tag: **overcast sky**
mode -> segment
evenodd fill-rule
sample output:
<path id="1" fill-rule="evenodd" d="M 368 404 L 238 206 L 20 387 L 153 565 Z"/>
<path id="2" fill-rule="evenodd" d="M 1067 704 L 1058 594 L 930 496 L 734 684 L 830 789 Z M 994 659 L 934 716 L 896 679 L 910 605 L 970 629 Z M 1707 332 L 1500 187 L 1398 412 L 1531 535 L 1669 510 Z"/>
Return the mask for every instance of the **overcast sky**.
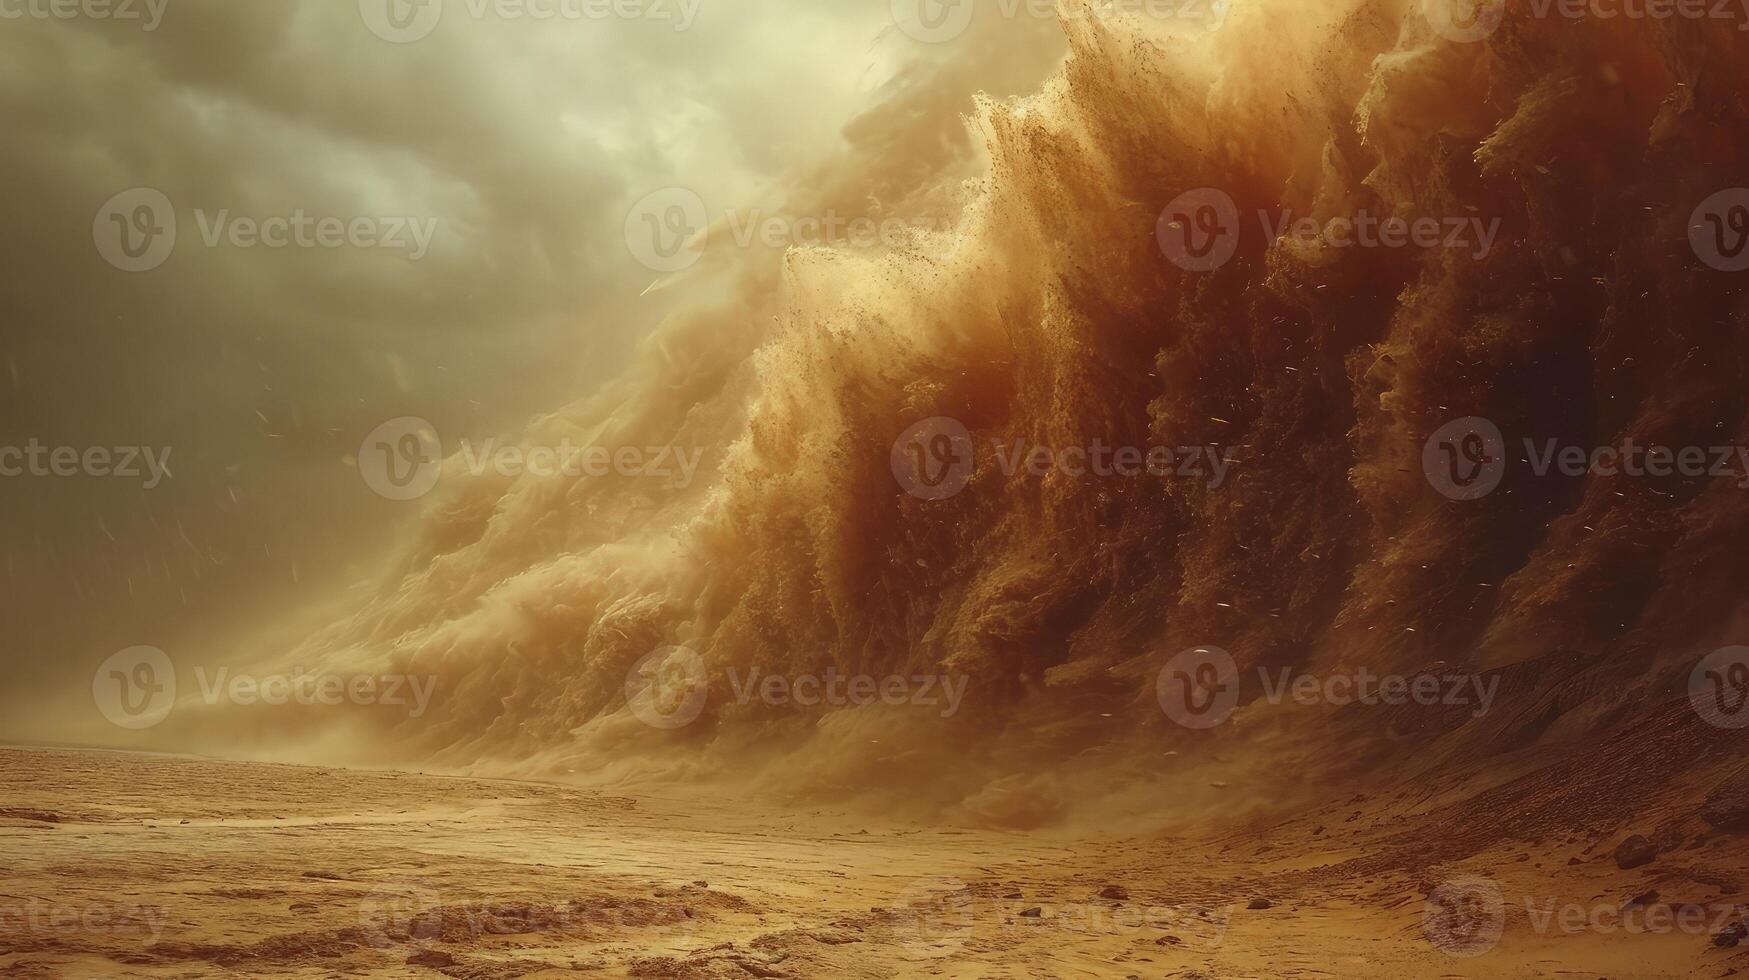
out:
<path id="1" fill-rule="evenodd" d="M 141 0 L 66 6 L 16 0 L 0 4 L 0 179 L 8 190 L 0 263 L 0 513 L 7 700 L 18 706 L 89 683 L 93 666 L 123 647 L 152 644 L 198 661 L 300 608 L 317 624 L 376 574 L 394 531 L 417 518 L 417 509 L 373 494 L 352 461 L 367 433 L 392 418 L 429 418 L 445 444 L 516 433 L 528 418 L 587 395 L 628 361 L 633 344 L 683 301 L 685 289 L 644 292 L 659 277 L 627 244 L 627 215 L 653 191 L 683 186 L 719 212 L 781 202 L 786 181 L 845 147 L 844 126 L 883 98 L 896 76 L 919 60 L 946 66 L 950 48 L 895 29 L 891 4 L 783 0 L 620 0 L 636 17 L 606 17 L 588 0 L 285 0 Z M 1038 40 L 1055 25 L 1021 23 L 1035 54 L 1009 78 L 1022 91 L 1039 77 Z M 959 39 L 993 61 L 1015 61 L 1014 47 L 996 32 Z M 944 100 L 950 114 L 971 109 L 971 71 Z M 79 453 L 78 476 L 58 476 L 56 450 Z M 92 450 L 116 474 L 89 476 Z"/>
<path id="2" fill-rule="evenodd" d="M 454 436 L 514 431 L 523 419 L 585 394 L 664 312 L 665 297 L 637 298 L 654 276 L 627 251 L 622 228 L 631 205 L 654 188 L 682 184 L 715 201 L 751 198 L 797 160 L 823 152 L 879 74 L 871 46 L 883 28 L 884 6 L 755 1 L 652 4 L 642 19 L 475 17 L 467 0 L 452 0 L 425 36 L 404 44 L 380 38 L 358 0 L 174 0 L 153 9 L 140 0 L 133 20 L 43 16 L 47 5 L 9 4 L 0 24 L 0 102 L 7 125 L 0 156 L 7 206 L 0 258 L 0 446 L 153 447 L 170 472 L 154 488 L 144 457 L 139 478 L 2 477 L 9 693 L 89 670 L 107 651 L 137 643 L 200 648 L 259 614 L 363 575 L 376 542 L 407 510 L 373 495 L 343 461 L 378 422 L 419 414 Z M 173 249 L 147 272 L 118 270 L 98 248 L 106 203 L 135 187 L 156 190 L 176 215 Z M 304 241 L 316 240 L 318 218 L 383 219 L 339 248 L 253 245 L 252 224 L 301 215 Z M 120 203 L 136 247 L 146 242 L 135 196 Z"/>

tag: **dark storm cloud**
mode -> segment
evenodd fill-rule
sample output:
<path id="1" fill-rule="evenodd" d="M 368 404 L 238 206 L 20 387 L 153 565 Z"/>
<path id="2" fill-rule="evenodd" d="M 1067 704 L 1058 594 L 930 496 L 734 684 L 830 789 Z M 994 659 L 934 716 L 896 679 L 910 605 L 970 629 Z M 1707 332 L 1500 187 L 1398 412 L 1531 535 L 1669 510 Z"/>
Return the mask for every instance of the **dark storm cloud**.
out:
<path id="1" fill-rule="evenodd" d="M 0 16 L 0 176 L 7 212 L 0 257 L 0 447 L 150 447 L 165 453 L 168 476 L 148 491 L 137 479 L 46 474 L 3 479 L 6 658 L 11 699 L 89 681 L 91 666 L 119 647 L 143 642 L 199 650 L 229 641 L 319 585 L 324 594 L 371 573 L 371 547 L 410 512 L 373 496 L 344 461 L 378 422 L 420 414 L 454 435 L 495 433 L 581 395 L 612 372 L 670 299 L 638 297 L 654 276 L 632 260 L 621 231 L 631 204 L 653 189 L 679 183 L 725 203 L 757 192 L 790 168 L 839 144 L 836 127 L 857 99 L 884 10 L 837 12 L 780 2 L 703 3 L 683 31 L 676 19 L 534 19 L 452 0 L 430 36 L 402 45 L 374 35 L 354 0 L 277 3 L 189 0 L 131 7 L 140 17 L 93 16 L 99 7 L 15 1 Z M 149 272 L 118 270 L 98 248 L 105 203 L 135 187 L 161 192 L 177 221 L 173 250 Z M 349 231 L 361 219 L 370 239 L 396 247 L 362 247 Z"/>

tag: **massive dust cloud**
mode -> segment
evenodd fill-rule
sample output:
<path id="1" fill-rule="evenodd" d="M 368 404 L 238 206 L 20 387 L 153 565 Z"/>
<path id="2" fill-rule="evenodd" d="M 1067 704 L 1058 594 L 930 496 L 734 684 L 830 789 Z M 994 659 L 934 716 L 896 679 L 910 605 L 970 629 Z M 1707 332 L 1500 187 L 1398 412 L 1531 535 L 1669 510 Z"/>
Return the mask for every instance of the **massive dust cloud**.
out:
<path id="1" fill-rule="evenodd" d="M 1180 16 L 1090 9 L 1039 25 L 997 56 L 961 43 L 914 58 L 841 128 L 842 146 L 792 161 L 765 199 L 711 213 L 652 261 L 645 294 L 674 304 L 619 377 L 493 442 L 435 447 L 447 457 L 388 571 L 303 642 L 261 653 L 258 670 L 436 678 L 422 710 L 262 714 L 197 703 L 152 733 L 165 744 L 512 774 L 703 783 L 750 780 L 780 794 L 898 797 L 971 819 L 1044 824 L 1111 796 L 1126 813 L 1207 761 L 1163 757 L 1183 734 L 1161 710 L 1161 669 L 1182 650 L 1220 648 L 1241 672 L 1460 672 L 1478 683 L 1558 650 L 1581 650 L 1646 686 L 1687 675 L 1693 649 L 1723 646 L 1738 622 L 1732 584 L 1744 512 L 1731 479 L 1543 479 L 1529 468 L 1541 443 L 1694 446 L 1741 443 L 1736 281 L 1695 260 L 1689 219 L 1743 164 L 1733 132 L 1744 78 L 1742 33 L 1706 21 L 1507 17 L 1485 45 L 1407 2 L 1257 3 Z M 1240 772 L 1302 754 L 1304 767 L 1333 766 L 1319 740 L 1373 738 L 1315 713 L 1281 711 L 1254 686 L 1219 739 Z M 1430 492 L 1426 448 L 1440 427 L 1470 417 L 1495 426 L 1510 462 L 1496 490 L 1473 501 Z M 933 715 L 904 710 L 924 681 L 962 696 Z M 687 209 L 685 197 L 640 204 L 652 235 Z M 1231 226 L 1224 256 L 1192 255 L 1179 240 Z M 948 493 L 905 474 L 960 462 Z M 779 677 L 779 711 L 749 677 Z"/>
<path id="2" fill-rule="evenodd" d="M 30 975 L 856 976 L 1731 976 L 1749 965 L 1740 888 L 1749 818 L 1749 620 L 1743 600 L 1749 493 L 1749 12 L 1735 4 L 1503 0 L 902 0 L 843 6 L 755 0 L 0 3 L 0 97 L 13 133 L 0 152 L 16 216 L 0 257 L 0 461 L 10 638 L 0 663 L 0 971 Z"/>

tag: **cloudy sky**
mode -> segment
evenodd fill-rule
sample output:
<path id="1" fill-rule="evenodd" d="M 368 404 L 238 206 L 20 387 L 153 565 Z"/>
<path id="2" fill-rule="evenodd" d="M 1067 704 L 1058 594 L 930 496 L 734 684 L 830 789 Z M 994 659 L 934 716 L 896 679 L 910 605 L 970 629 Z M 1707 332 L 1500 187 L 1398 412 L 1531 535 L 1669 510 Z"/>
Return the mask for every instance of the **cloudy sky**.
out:
<path id="1" fill-rule="evenodd" d="M 932 127 L 954 128 L 977 90 L 1030 91 L 1061 39 L 1049 18 L 1022 13 L 938 44 L 965 25 L 931 19 L 896 25 L 893 3 L 804 0 L 572 0 L 0 0 L 0 101 L 8 128 L 0 152 L 8 215 L 0 241 L 0 606 L 6 625 L 0 705 L 29 709 L 89 688 L 93 667 L 119 649 L 148 644 L 212 662 L 240 643 L 290 645 L 380 578 L 393 536 L 418 518 L 417 505 L 383 499 L 362 480 L 355 458 L 368 433 L 398 417 L 430 419 L 445 445 L 517 433 L 529 418 L 586 396 L 626 365 L 638 340 L 687 299 L 685 289 L 646 290 L 663 275 L 628 238 L 628 216 L 676 186 L 706 202 L 710 215 L 783 201 L 785 185 L 846 147 L 846 128 L 928 64 L 937 66 Z M 30 737 L 35 720 L 11 709 L 0 736 Z"/>
<path id="2" fill-rule="evenodd" d="M 0 447 L 44 447 L 33 475 L 0 477 L 9 695 L 80 680 L 109 652 L 138 643 L 201 650 L 314 595 L 332 595 L 364 576 L 407 507 L 374 496 L 347 461 L 373 426 L 404 415 L 428 417 L 446 437 L 493 435 L 582 395 L 626 360 L 630 344 L 664 315 L 670 296 L 639 297 L 655 276 L 636 261 L 623 240 L 627 211 L 653 189 L 684 185 L 712 202 L 749 200 L 799 162 L 826 153 L 897 57 L 885 3 L 651 1 L 633 18 L 591 18 L 592 5 L 561 4 L 557 18 L 529 17 L 530 7 L 451 0 L 434 23 L 427 8 L 352 1 L 135 0 L 114 16 L 11 0 L 0 7 L 0 96 L 8 131 L 0 151 L 8 214 L 0 248 Z M 56 476 L 51 448 L 144 447 L 156 457 L 110 454 L 114 477 Z M 0 458 L 9 474 L 34 464 L 16 454 Z"/>

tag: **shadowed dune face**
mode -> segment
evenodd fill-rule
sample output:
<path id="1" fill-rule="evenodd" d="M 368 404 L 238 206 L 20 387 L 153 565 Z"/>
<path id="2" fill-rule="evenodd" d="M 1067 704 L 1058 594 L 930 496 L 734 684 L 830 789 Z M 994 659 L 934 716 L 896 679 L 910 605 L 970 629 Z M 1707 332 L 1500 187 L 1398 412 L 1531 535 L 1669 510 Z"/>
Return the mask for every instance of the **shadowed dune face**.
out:
<path id="1" fill-rule="evenodd" d="M 687 485 L 620 476 L 480 477 L 452 458 L 442 493 L 378 594 L 277 662 L 431 675 L 440 687 L 422 716 L 324 729 L 372 759 L 614 779 L 749 776 L 782 793 L 891 793 L 1016 824 L 1051 821 L 1100 796 L 1136 801 L 1184 731 L 1163 711 L 1156 680 L 1174 653 L 1204 644 L 1229 650 L 1240 669 L 1493 670 L 1570 649 L 1621 683 L 1584 688 L 1525 738 L 1578 737 L 1617 724 L 1628 691 L 1660 691 L 1738 625 L 1749 519 L 1741 460 L 1732 477 L 1537 475 L 1544 446 L 1733 446 L 1746 443 L 1742 284 L 1698 259 L 1690 234 L 1700 203 L 1748 180 L 1749 37 L 1729 22 L 1565 20 L 1512 1 L 1492 35 L 1460 43 L 1401 0 L 1237 1 L 1220 24 L 1067 17 L 1067 59 L 1033 95 L 962 102 L 972 69 L 951 60 L 917 66 L 847 129 L 842 157 L 798 165 L 785 210 L 796 215 L 876 212 L 924 228 L 882 248 L 723 249 L 713 229 L 698 267 L 661 285 L 701 297 L 660 329 L 632 374 L 529 427 L 524 442 L 674 447 L 701 460 Z M 1282 719 L 1249 703 L 1250 724 L 1205 736 L 1230 753 L 1288 745 L 1309 770 L 1345 764 L 1319 748 L 1344 727 L 1322 713 Z M 764 676 L 906 678 L 904 702 L 801 705 L 745 695 Z M 1428 241 L 1390 248 L 1333 240 L 1368 221 L 1434 222 Z M 222 713 L 178 717 L 169 738 L 237 737 L 238 718 Z M 997 91 L 1058 42 L 1041 38 L 1037 50 L 978 65 Z M 1162 472 L 1121 473 L 1123 447 L 1175 453 Z M 1485 740 L 1496 729 L 1460 723 L 1411 739 Z M 1467 500 L 1472 471 L 1499 461 L 1498 487 Z M 1471 429 L 1438 436 L 1466 417 L 1493 424 L 1497 445 Z M 938 700 L 911 703 L 925 677 Z"/>

